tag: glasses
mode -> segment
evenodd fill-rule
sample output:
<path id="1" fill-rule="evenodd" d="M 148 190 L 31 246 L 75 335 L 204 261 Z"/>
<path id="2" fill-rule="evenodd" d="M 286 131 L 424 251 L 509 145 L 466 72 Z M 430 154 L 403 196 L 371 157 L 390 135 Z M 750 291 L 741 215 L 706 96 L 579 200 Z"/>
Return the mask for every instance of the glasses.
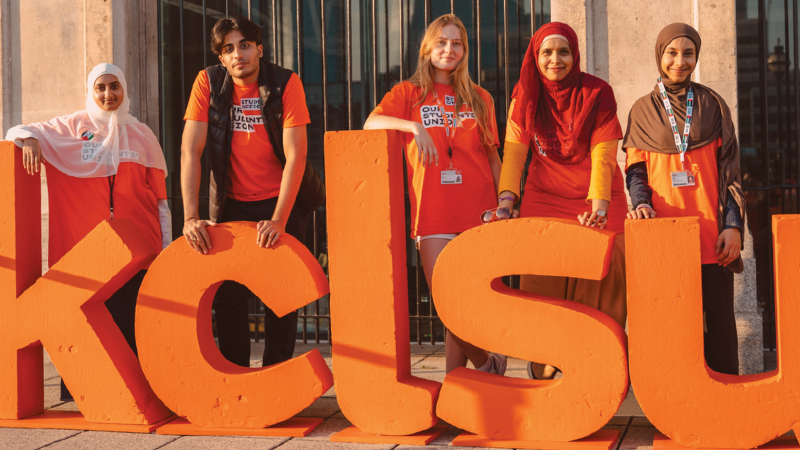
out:
<path id="1" fill-rule="evenodd" d="M 507 207 L 500 207 L 498 208 L 494 208 L 486 211 L 481 214 L 480 219 L 483 224 L 487 224 L 495 221 L 507 219 L 511 217 L 512 213 L 511 209 Z"/>

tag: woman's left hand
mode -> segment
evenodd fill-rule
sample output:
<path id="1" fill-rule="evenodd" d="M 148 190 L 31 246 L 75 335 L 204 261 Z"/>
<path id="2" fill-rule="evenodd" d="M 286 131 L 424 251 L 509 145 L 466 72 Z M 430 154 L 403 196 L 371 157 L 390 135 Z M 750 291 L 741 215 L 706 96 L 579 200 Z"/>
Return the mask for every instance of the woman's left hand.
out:
<path id="1" fill-rule="evenodd" d="M 279 221 L 273 220 L 261 220 L 257 225 L 258 234 L 257 235 L 257 245 L 260 247 L 267 247 L 274 246 L 282 235 L 285 234 L 285 225 Z"/>
<path id="2" fill-rule="evenodd" d="M 739 257 L 741 248 L 741 239 L 740 230 L 737 228 L 730 228 L 722 231 L 718 238 L 716 246 L 716 252 L 719 265 L 724 267 L 735 261 Z"/>
<path id="3" fill-rule="evenodd" d="M 597 226 L 601 229 L 603 229 L 607 226 L 608 220 L 608 213 L 610 202 L 606 200 L 602 200 L 592 199 L 592 213 L 587 212 L 577 216 L 580 224 L 583 225 L 593 227 Z M 604 211 L 607 214 L 604 216 L 599 216 L 596 212 L 600 210 Z"/>

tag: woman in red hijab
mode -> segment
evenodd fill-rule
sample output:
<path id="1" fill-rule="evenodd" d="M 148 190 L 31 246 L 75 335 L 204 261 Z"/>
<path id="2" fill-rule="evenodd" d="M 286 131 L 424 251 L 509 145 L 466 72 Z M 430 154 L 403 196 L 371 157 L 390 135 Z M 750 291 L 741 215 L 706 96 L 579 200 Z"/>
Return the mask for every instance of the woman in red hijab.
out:
<path id="1" fill-rule="evenodd" d="M 616 162 L 618 142 L 623 136 L 616 113 L 617 107 L 612 88 L 605 81 L 580 71 L 580 55 L 576 33 L 571 27 L 554 21 L 540 28 L 532 38 L 522 67 L 520 80 L 515 89 L 508 120 L 500 185 L 498 212 L 507 213 L 520 199 L 520 180 L 529 147 L 533 151 L 520 212 L 522 217 L 548 217 L 574 220 L 582 225 L 607 229 L 618 232 L 608 275 L 600 281 L 561 277 L 526 275 L 521 278 L 521 289 L 538 294 L 582 303 L 606 313 L 624 327 L 627 317 L 623 228 L 627 212 L 627 204 L 621 172 Z M 527 370 L 531 378 L 547 379 L 555 377 L 557 369 L 546 364 L 530 363 Z"/>

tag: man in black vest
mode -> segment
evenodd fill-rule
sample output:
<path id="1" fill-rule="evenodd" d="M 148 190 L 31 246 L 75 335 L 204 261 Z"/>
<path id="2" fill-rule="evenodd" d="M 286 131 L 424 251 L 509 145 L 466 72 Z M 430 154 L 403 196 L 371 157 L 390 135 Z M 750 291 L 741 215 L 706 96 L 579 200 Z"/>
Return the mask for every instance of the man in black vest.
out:
<path id="1" fill-rule="evenodd" d="M 232 221 L 257 221 L 258 235 L 256 245 L 268 247 L 276 243 L 283 233 L 288 233 L 303 242 L 308 218 L 295 204 L 306 164 L 307 147 L 306 126 L 310 121 L 303 88 L 297 74 L 263 60 L 262 29 L 243 15 L 218 20 L 212 31 L 212 49 L 222 63 L 202 70 L 196 79 L 186 113 L 181 152 L 181 180 L 185 219 L 183 233 L 190 245 L 201 254 L 206 254 L 213 245 L 204 227 Z M 244 285 L 226 280 L 218 290 L 214 303 L 220 352 L 230 361 L 246 368 L 250 365 L 248 298 L 253 295 Z M 268 308 L 265 326 L 266 334 L 263 367 L 278 363 L 292 358 L 296 338 L 297 312 L 279 318 Z M 200 220 L 198 201 L 201 174 L 201 157 L 206 146 L 211 171 L 210 190 L 210 220 Z"/>

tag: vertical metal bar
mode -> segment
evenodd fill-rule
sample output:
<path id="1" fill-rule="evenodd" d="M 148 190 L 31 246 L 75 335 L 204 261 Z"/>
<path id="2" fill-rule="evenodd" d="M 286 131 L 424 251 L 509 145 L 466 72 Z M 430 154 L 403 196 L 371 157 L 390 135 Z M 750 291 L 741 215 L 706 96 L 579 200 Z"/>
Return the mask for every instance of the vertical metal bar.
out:
<path id="1" fill-rule="evenodd" d="M 388 0 L 384 0 L 384 8 L 385 30 L 385 58 L 386 62 L 385 67 L 386 71 L 385 86 L 385 92 L 389 92 L 390 88 L 390 77 L 389 38 L 389 7 Z"/>
<path id="2" fill-rule="evenodd" d="M 248 9 L 248 19 L 252 20 L 251 2 L 251 0 L 249 0 L 247 1 Z"/>
<path id="3" fill-rule="evenodd" d="M 347 98 L 348 120 L 348 129 L 353 130 L 352 103 L 353 99 L 352 90 L 352 17 L 351 19 L 352 4 L 351 0 L 346 0 L 346 41 L 346 59 L 347 57 L 346 66 Z"/>
<path id="4" fill-rule="evenodd" d="M 424 0 L 424 11 L 425 25 L 425 29 L 430 24 L 431 20 L 431 0 Z"/>
<path id="5" fill-rule="evenodd" d="M 451 0 L 450 2 L 451 10 L 451 14 L 455 14 L 454 5 L 454 0 Z"/>
<path id="6" fill-rule="evenodd" d="M 372 106 L 373 110 L 377 106 L 378 98 L 378 76 L 377 33 L 377 0 L 371 0 L 371 24 L 372 34 L 371 38 L 373 79 L 373 102 Z"/>
<path id="7" fill-rule="evenodd" d="M 185 82 L 185 65 L 184 42 L 184 13 L 183 0 L 179 0 L 179 5 L 180 11 L 179 15 L 180 37 L 180 62 L 181 84 L 181 89 L 182 109 L 184 113 L 187 105 L 186 101 Z"/>
<path id="8" fill-rule="evenodd" d="M 208 49 L 207 38 L 208 40 L 207 29 L 207 17 L 206 0 L 203 0 L 202 5 L 202 13 L 203 27 L 202 25 L 203 33 L 203 60 L 204 68 L 208 66 L 207 57 Z"/>
<path id="9" fill-rule="evenodd" d="M 323 131 L 328 132 L 328 84 L 327 61 L 327 36 L 326 38 L 327 31 L 325 9 L 325 0 L 320 0 L 321 30 L 321 47 L 322 69 L 322 83 L 323 105 Z"/>
<path id="10" fill-rule="evenodd" d="M 796 161 L 798 165 L 797 170 L 797 175 L 795 179 L 800 178 L 800 154 L 797 153 L 800 152 L 800 80 L 798 77 L 798 62 L 800 62 L 800 54 L 798 51 L 798 43 L 800 43 L 800 36 L 798 36 L 798 0 L 793 0 L 793 46 L 794 68 L 793 74 L 794 82 L 795 117 L 795 132 L 797 133 L 795 143 L 795 153 Z"/>
<path id="11" fill-rule="evenodd" d="M 476 73 L 477 83 L 480 87 L 482 84 L 482 54 L 481 25 L 481 0 L 476 0 L 476 48 L 476 53 L 477 69 Z"/>
<path id="12" fill-rule="evenodd" d="M 278 64 L 278 50 L 277 43 L 278 39 L 277 26 L 277 13 L 276 0 L 272 0 L 272 33 L 273 53 L 272 60 L 274 64 Z"/>
<path id="13" fill-rule="evenodd" d="M 400 83 L 404 80 L 405 71 L 404 73 L 404 32 L 403 27 L 404 29 L 403 0 L 398 0 L 399 8 L 399 42 L 400 64 Z"/>
<path id="14" fill-rule="evenodd" d="M 517 51 L 518 67 L 521 71 L 521 65 L 523 60 L 522 43 L 522 17 L 524 12 L 524 8 L 522 5 L 522 0 L 516 0 L 517 10 L 516 8 L 517 16 L 517 28 L 516 32 L 517 36 Z"/>
<path id="15" fill-rule="evenodd" d="M 297 39 L 297 52 L 298 76 L 305 84 L 304 73 L 303 35 L 302 17 L 303 15 L 302 0 L 296 0 L 296 17 Z"/>
<path id="16" fill-rule="evenodd" d="M 544 25 L 544 0 L 540 0 L 540 9 L 539 7 L 540 15 L 540 23 L 539 25 L 540 27 Z"/>
<path id="17" fill-rule="evenodd" d="M 279 19 L 277 23 L 278 25 L 278 38 L 279 44 L 278 46 L 280 55 L 279 60 L 279 65 L 284 66 L 285 62 L 284 55 L 284 44 L 283 21 L 283 1 L 278 2 L 278 11 L 277 15 Z"/>
<path id="18" fill-rule="evenodd" d="M 499 35 L 498 14 L 498 7 L 497 0 L 493 0 L 493 9 L 494 37 L 496 41 L 496 46 L 495 53 L 496 51 L 495 81 L 495 96 L 499 95 L 500 91 L 500 76 L 499 76 L 501 68 L 500 66 L 501 62 L 502 49 L 500 47 L 502 43 Z"/>
<path id="19" fill-rule="evenodd" d="M 510 82 L 509 63 L 508 36 L 508 0 L 503 0 L 503 9 L 504 31 L 504 39 L 503 41 L 504 45 L 503 54 L 504 58 L 503 64 L 504 68 L 505 94 L 506 118 L 508 115 L 510 102 L 509 101 L 510 94 L 509 89 Z"/>
<path id="20" fill-rule="evenodd" d="M 231 0 L 226 0 L 225 3 L 225 12 L 226 18 L 229 17 L 229 1 Z"/>
<path id="21" fill-rule="evenodd" d="M 421 265 L 419 255 L 419 251 L 415 248 L 414 250 L 416 274 L 416 324 L 417 344 L 422 345 L 421 324 L 421 279 L 420 275 L 421 269 Z M 431 302 L 433 301 L 429 299 Z"/>
<path id="22" fill-rule="evenodd" d="M 534 0 L 530 0 L 531 16 L 531 38 L 536 31 L 536 1 Z"/>

